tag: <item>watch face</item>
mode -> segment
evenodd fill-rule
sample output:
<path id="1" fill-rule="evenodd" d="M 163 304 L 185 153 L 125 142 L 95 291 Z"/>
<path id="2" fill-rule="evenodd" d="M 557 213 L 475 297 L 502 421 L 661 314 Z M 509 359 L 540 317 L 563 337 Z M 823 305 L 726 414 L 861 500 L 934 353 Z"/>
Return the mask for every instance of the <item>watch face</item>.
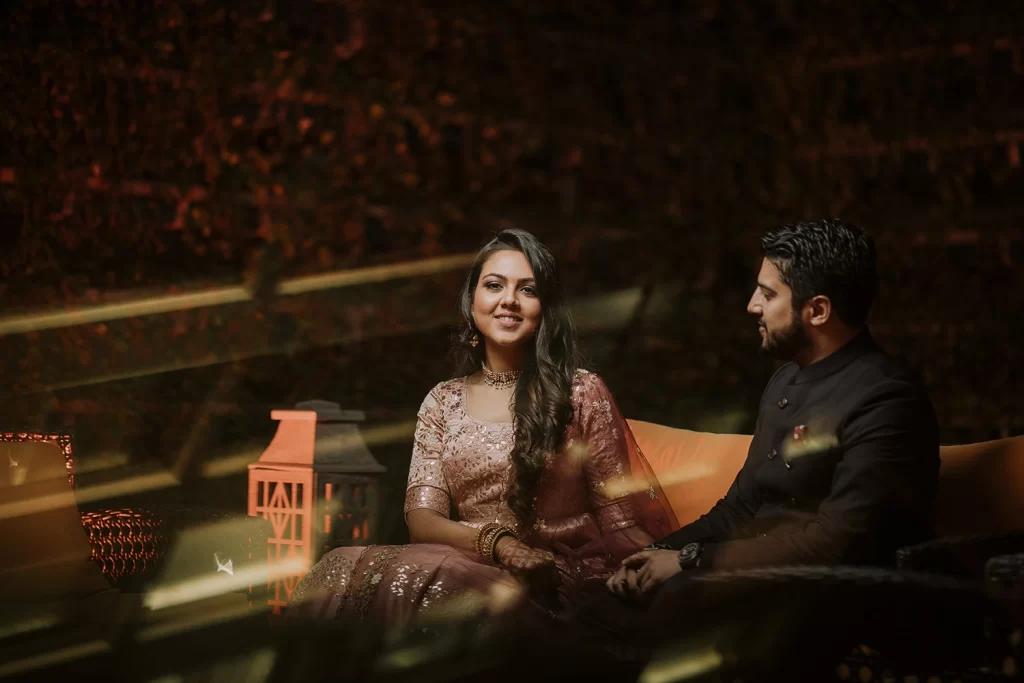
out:
<path id="1" fill-rule="evenodd" d="M 692 562 L 697 557 L 700 547 L 698 543 L 690 543 L 683 547 L 679 554 L 679 558 L 680 562 Z"/>

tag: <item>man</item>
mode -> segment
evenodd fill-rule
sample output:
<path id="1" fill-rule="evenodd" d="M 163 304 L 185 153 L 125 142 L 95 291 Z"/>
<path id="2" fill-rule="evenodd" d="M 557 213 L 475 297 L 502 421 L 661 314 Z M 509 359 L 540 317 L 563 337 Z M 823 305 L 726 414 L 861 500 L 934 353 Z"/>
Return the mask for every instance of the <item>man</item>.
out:
<path id="1" fill-rule="evenodd" d="M 785 363 L 772 377 L 762 397 L 755 431 L 746 461 L 726 495 L 705 515 L 628 559 L 608 582 L 609 590 L 622 597 L 650 597 L 664 583 L 688 572 L 741 569 L 776 565 L 893 564 L 897 548 L 926 540 L 932 532 L 939 461 L 938 427 L 933 407 L 917 375 L 877 347 L 865 325 L 877 287 L 876 250 L 872 238 L 860 229 L 833 218 L 786 225 L 769 231 L 762 239 L 763 261 L 747 311 L 758 318 L 762 350 Z"/>

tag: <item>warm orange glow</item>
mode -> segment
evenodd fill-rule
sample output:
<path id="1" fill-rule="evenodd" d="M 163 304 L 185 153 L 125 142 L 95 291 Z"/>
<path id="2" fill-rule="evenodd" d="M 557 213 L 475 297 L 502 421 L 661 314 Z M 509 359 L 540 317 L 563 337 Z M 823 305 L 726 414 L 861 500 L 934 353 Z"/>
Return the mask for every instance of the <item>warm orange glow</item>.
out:
<path id="1" fill-rule="evenodd" d="M 280 422 L 274 438 L 257 462 L 249 464 L 248 514 L 265 518 L 270 521 L 273 533 L 268 540 L 267 561 L 271 567 L 290 566 L 292 571 L 275 574 L 268 584 L 270 595 L 267 601 L 277 615 L 287 604 L 298 582 L 311 567 L 313 559 L 313 528 L 315 477 L 312 467 L 316 432 L 316 413 L 312 411 L 281 410 L 272 412 L 272 417 Z"/>
<path id="2" fill-rule="evenodd" d="M 261 468 L 257 462 L 250 470 L 248 515 L 266 518 L 271 523 L 272 535 L 268 540 L 267 561 L 271 567 L 288 566 L 292 571 L 277 574 L 268 581 L 270 592 L 268 603 L 277 615 L 287 604 L 298 582 L 312 565 L 312 526 L 314 475 L 311 467 L 294 466 L 286 468 Z"/>
<path id="3" fill-rule="evenodd" d="M 329 535 L 331 532 L 332 515 L 330 510 L 326 510 L 323 516 L 323 526 L 325 535 Z M 325 499 L 329 501 L 333 499 L 333 484 L 329 482 L 325 486 Z"/>

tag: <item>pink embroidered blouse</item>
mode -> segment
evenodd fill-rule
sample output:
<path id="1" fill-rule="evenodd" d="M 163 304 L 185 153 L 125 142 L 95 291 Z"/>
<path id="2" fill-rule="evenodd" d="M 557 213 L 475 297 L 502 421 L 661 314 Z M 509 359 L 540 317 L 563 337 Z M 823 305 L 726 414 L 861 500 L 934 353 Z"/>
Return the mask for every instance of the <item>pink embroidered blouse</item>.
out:
<path id="1" fill-rule="evenodd" d="M 536 544 L 548 546 L 557 543 L 573 549 L 610 534 L 631 536 L 639 534 L 636 508 L 628 494 L 631 478 L 625 422 L 604 382 L 596 375 L 582 370 L 577 375 L 572 388 L 574 417 L 566 432 L 563 450 L 551 458 L 538 486 L 537 517 L 532 529 L 522 530 L 507 504 L 513 469 L 509 455 L 513 444 L 512 423 L 484 423 L 466 412 L 466 382 L 464 377 L 442 382 L 429 393 L 419 411 L 405 504 L 405 514 L 414 509 L 428 508 L 450 518 L 453 510 L 461 523 L 477 527 L 492 521 L 512 526 Z M 634 551 L 640 538 L 627 544 Z"/>

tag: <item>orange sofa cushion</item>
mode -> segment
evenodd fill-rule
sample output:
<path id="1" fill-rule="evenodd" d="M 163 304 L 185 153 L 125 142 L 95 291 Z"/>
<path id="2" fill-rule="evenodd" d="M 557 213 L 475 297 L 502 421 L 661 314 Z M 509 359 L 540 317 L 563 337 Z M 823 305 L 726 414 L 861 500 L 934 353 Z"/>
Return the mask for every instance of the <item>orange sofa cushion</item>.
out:
<path id="1" fill-rule="evenodd" d="M 937 508 L 937 536 L 946 536 L 1024 530 L 1024 436 L 978 443 L 942 447 Z M 708 511 L 725 494 L 745 460 L 752 436 L 707 433 L 669 427 L 630 419 L 629 424 L 640 447 L 658 478 L 681 526 L 690 523 Z"/>
<path id="2" fill-rule="evenodd" d="M 679 429 L 642 421 L 628 420 L 629 425 L 641 450 L 651 465 L 681 526 L 690 523 L 707 512 L 727 491 L 745 460 L 752 435 L 725 435 Z"/>
<path id="3" fill-rule="evenodd" d="M 942 447 L 937 516 L 937 533 L 941 536 L 1024 530 L 1024 436 L 1008 438 L 971 444 Z"/>

